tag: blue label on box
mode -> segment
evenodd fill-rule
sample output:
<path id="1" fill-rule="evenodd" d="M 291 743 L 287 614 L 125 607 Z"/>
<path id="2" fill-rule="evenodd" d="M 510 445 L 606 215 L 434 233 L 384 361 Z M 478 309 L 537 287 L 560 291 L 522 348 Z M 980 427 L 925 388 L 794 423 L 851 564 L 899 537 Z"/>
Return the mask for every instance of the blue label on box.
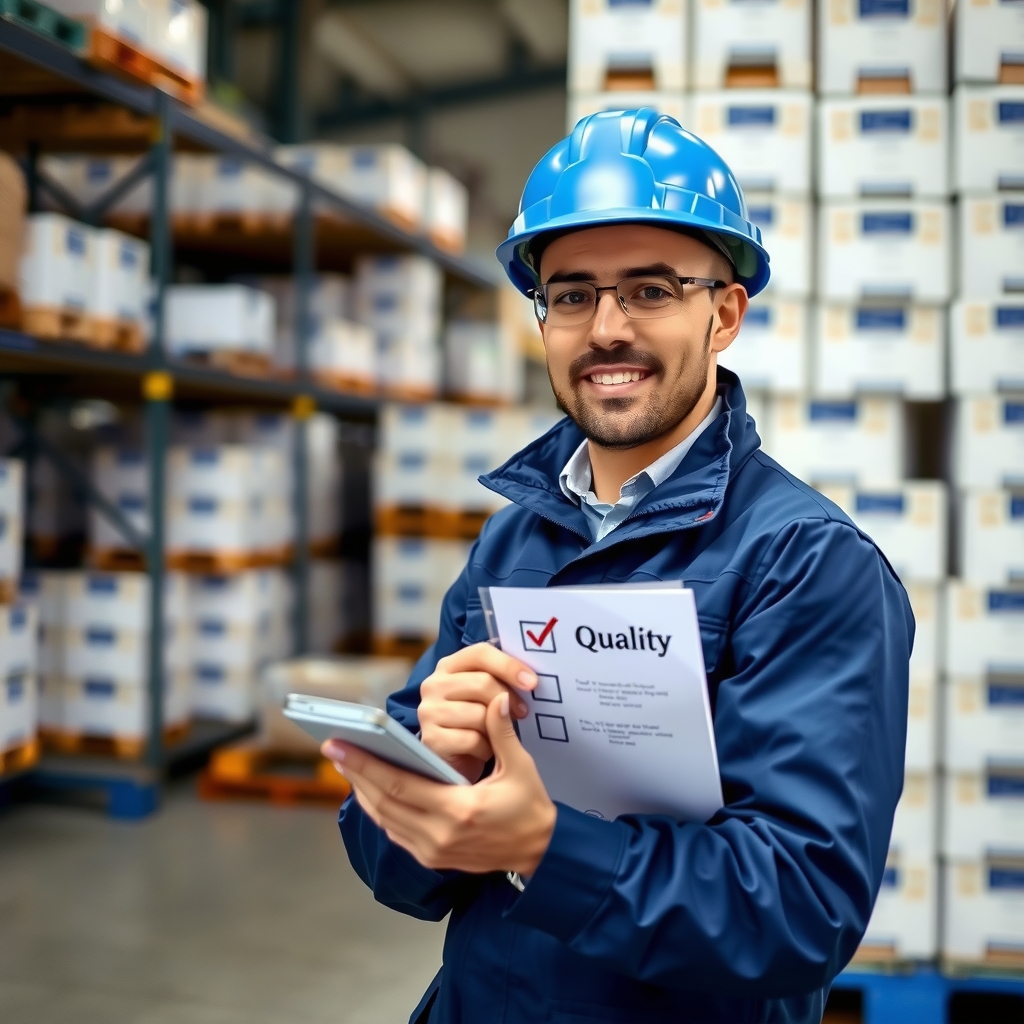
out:
<path id="1" fill-rule="evenodd" d="M 403 584 L 398 587 L 398 596 L 400 600 L 413 602 L 422 600 L 424 593 L 424 589 L 418 584 Z"/>
<path id="2" fill-rule="evenodd" d="M 471 455 L 464 458 L 463 467 L 466 472 L 478 475 L 488 473 L 493 468 L 491 459 L 483 455 Z"/>
<path id="3" fill-rule="evenodd" d="M 426 406 L 411 406 L 400 406 L 399 414 L 401 421 L 407 425 L 415 425 L 425 423 L 427 416 L 427 410 Z"/>
<path id="4" fill-rule="evenodd" d="M 1017 124 L 1024 125 L 1024 101 L 1000 100 L 997 105 L 997 117 L 1000 124 Z"/>
<path id="5" fill-rule="evenodd" d="M 86 629 L 85 634 L 86 643 L 91 645 L 106 646 L 112 645 L 116 640 L 116 631 L 108 627 L 92 626 Z"/>
<path id="6" fill-rule="evenodd" d="M 26 607 L 18 605 L 11 608 L 9 616 L 9 627 L 13 630 L 19 630 L 25 627 L 28 621 Z"/>
<path id="7" fill-rule="evenodd" d="M 899 873 L 897 867 L 887 865 L 884 870 L 881 883 L 882 887 L 891 888 L 897 888 L 899 884 Z"/>
<path id="8" fill-rule="evenodd" d="M 1024 679 L 1018 679 L 1011 677 L 998 677 L 987 680 L 987 700 L 989 705 L 1002 707 L 1009 706 L 1019 706 L 1024 705 Z"/>
<path id="9" fill-rule="evenodd" d="M 216 637 L 223 636 L 227 631 L 226 623 L 220 619 L 205 618 L 200 620 L 198 624 L 200 633 L 205 636 L 212 637 Z"/>
<path id="10" fill-rule="evenodd" d="M 69 252 L 82 255 L 86 252 L 86 235 L 81 229 L 74 227 L 68 227 L 66 234 L 66 247 Z"/>
<path id="11" fill-rule="evenodd" d="M 190 498 L 188 502 L 188 508 L 190 512 L 198 514 L 212 514 L 216 512 L 218 508 L 218 502 L 216 498 L 202 496 Z"/>
<path id="12" fill-rule="evenodd" d="M 215 465 L 219 463 L 220 454 L 218 448 L 193 448 L 190 453 L 190 459 L 193 464 L 198 465 Z"/>
<path id="13" fill-rule="evenodd" d="M 1009 509 L 1009 514 L 1011 519 L 1017 519 L 1024 518 L 1024 496 L 1015 494 L 1010 496 Z"/>
<path id="14" fill-rule="evenodd" d="M 1024 424 L 1024 403 L 1007 401 L 1004 404 L 1003 416 L 1005 424 L 1012 425 Z"/>
<path id="15" fill-rule="evenodd" d="M 1011 307 L 996 307 L 995 312 L 995 324 L 998 329 L 1024 329 L 1024 306 L 1013 306 Z"/>
<path id="16" fill-rule="evenodd" d="M 93 184 L 110 181 L 112 175 L 112 168 L 111 164 L 108 160 L 98 159 L 93 159 L 86 162 L 85 172 L 86 180 Z"/>
<path id="17" fill-rule="evenodd" d="M 876 212 L 862 214 L 862 234 L 910 234 L 913 230 L 913 214 L 909 212 Z"/>
<path id="18" fill-rule="evenodd" d="M 901 493 L 889 494 L 865 493 L 857 493 L 855 501 L 855 509 L 857 513 L 870 514 L 884 513 L 882 514 L 903 515 L 905 508 L 905 499 Z"/>
<path id="19" fill-rule="evenodd" d="M 1024 591 L 991 590 L 988 594 L 988 611 L 993 612 L 1024 613 Z"/>
<path id="20" fill-rule="evenodd" d="M 748 207 L 748 219 L 760 228 L 771 228 L 774 221 L 774 208 L 770 205 L 763 206 L 754 206 Z"/>
<path id="21" fill-rule="evenodd" d="M 860 116 L 860 124 L 861 132 L 866 134 L 877 133 L 909 133 L 912 129 L 912 112 L 909 108 L 898 110 L 885 110 L 863 111 Z"/>
<path id="22" fill-rule="evenodd" d="M 910 14 L 910 7 L 909 0 L 859 0 L 859 14 L 860 18 L 884 17 L 898 17 L 907 18 Z"/>
<path id="23" fill-rule="evenodd" d="M 772 311 L 770 306 L 753 306 L 749 306 L 745 318 L 745 322 L 762 329 L 768 329 L 771 325 L 771 313 Z"/>
<path id="24" fill-rule="evenodd" d="M 198 681 L 205 683 L 214 683 L 222 681 L 225 675 L 223 667 L 221 665 L 209 663 L 200 663 L 195 666 L 195 676 Z"/>
<path id="25" fill-rule="evenodd" d="M 25 680 L 21 677 L 10 677 L 6 680 L 7 700 L 9 704 L 19 702 L 23 699 L 25 690 Z"/>
<path id="26" fill-rule="evenodd" d="M 146 500 L 144 496 L 136 494 L 122 494 L 118 496 L 117 503 L 118 507 L 123 511 L 127 513 L 136 512 L 144 512 L 146 507 Z"/>
<path id="27" fill-rule="evenodd" d="M 353 166 L 357 169 L 364 170 L 374 168 L 378 161 L 378 153 L 373 149 L 356 149 L 352 156 L 352 160 Z"/>
<path id="28" fill-rule="evenodd" d="M 131 242 L 122 242 L 119 249 L 119 263 L 122 268 L 131 270 L 136 268 L 138 264 L 138 253 L 136 248 Z"/>
<path id="29" fill-rule="evenodd" d="M 464 414 L 464 421 L 467 426 L 476 429 L 487 429 L 494 423 L 494 415 L 490 410 L 482 409 L 475 410 L 471 409 Z"/>
<path id="30" fill-rule="evenodd" d="M 1024 773 L 1019 771 L 1003 773 L 990 769 L 987 782 L 987 792 L 990 797 L 1015 798 L 1024 798 Z"/>
<path id="31" fill-rule="evenodd" d="M 856 309 L 856 330 L 861 331 L 904 331 L 906 327 L 906 311 L 901 307 L 889 308 L 882 308 L 867 307 Z"/>
<path id="32" fill-rule="evenodd" d="M 759 105 L 757 106 L 729 106 L 727 110 L 727 122 L 730 127 L 773 127 L 776 119 L 776 111 L 774 106 Z"/>
<path id="33" fill-rule="evenodd" d="M 219 158 L 217 166 L 217 172 L 219 176 L 239 176 L 242 172 L 244 168 L 244 163 L 241 158 L 228 156 Z"/>
<path id="34" fill-rule="evenodd" d="M 115 683 L 109 679 L 86 678 L 84 682 L 84 691 L 87 697 L 94 698 L 109 698 L 114 696 L 116 688 Z"/>
<path id="35" fill-rule="evenodd" d="M 607 0 L 608 6 L 612 8 L 619 7 L 650 7 L 654 5 L 655 0 Z"/>
<path id="36" fill-rule="evenodd" d="M 1004 227 L 1009 229 L 1020 228 L 1024 227 L 1024 204 L 1014 203 L 1005 203 L 1003 209 L 1003 215 Z"/>
<path id="37" fill-rule="evenodd" d="M 424 454 L 417 452 L 403 452 L 398 457 L 398 463 L 400 467 L 405 470 L 414 470 L 422 468 L 425 464 L 426 458 Z"/>
<path id="38" fill-rule="evenodd" d="M 128 449 L 122 449 L 117 452 L 116 460 L 118 465 L 122 467 L 141 466 L 145 462 L 142 450 Z"/>
<path id="39" fill-rule="evenodd" d="M 857 402 L 827 402 L 815 401 L 810 403 L 809 410 L 809 419 L 813 422 L 855 422 L 857 417 Z"/>
<path id="40" fill-rule="evenodd" d="M 1024 890 L 1024 863 L 1018 866 L 1000 865 L 992 865 L 989 869 L 989 889 L 1014 890 Z"/>
<path id="41" fill-rule="evenodd" d="M 117 592 L 117 578 L 113 576 L 100 574 L 91 574 L 86 578 L 85 589 L 92 594 L 113 594 Z"/>

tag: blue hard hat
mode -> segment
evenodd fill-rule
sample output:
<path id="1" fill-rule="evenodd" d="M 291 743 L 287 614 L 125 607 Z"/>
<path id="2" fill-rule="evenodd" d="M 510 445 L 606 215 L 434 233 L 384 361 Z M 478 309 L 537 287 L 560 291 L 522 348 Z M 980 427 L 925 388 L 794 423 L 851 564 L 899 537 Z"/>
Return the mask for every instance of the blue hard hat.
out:
<path id="1" fill-rule="evenodd" d="M 768 255 L 762 244 L 760 231 L 748 218 L 744 195 L 729 167 L 714 150 L 672 118 L 648 107 L 627 111 L 603 111 L 580 119 L 571 135 L 554 146 L 535 167 L 526 184 L 516 219 L 496 253 L 514 286 L 528 295 L 538 282 L 530 242 L 542 235 L 615 223 L 637 222 L 686 231 L 722 252 L 734 266 L 737 279 L 752 296 L 763 290 L 770 276 Z"/>

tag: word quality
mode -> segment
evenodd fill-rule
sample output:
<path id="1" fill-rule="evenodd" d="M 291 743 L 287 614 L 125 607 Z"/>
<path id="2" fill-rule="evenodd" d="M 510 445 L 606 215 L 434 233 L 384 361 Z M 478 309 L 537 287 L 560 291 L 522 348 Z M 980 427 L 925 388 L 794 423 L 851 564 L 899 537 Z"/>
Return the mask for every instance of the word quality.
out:
<path id="1" fill-rule="evenodd" d="M 596 631 L 588 625 L 580 625 L 575 632 L 575 637 L 578 644 L 595 654 L 600 649 L 639 650 L 649 650 L 657 653 L 659 657 L 665 657 L 672 636 L 655 633 L 649 629 L 645 632 L 642 628 L 628 627 L 628 635 L 624 632 L 617 633 Z"/>

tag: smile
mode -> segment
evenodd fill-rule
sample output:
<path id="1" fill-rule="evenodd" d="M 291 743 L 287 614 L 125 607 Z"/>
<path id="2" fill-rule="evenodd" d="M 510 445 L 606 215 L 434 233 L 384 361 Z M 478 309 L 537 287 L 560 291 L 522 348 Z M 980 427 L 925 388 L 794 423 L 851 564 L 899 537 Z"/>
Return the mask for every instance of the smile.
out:
<path id="1" fill-rule="evenodd" d="M 628 370 L 624 371 L 591 373 L 587 377 L 592 383 L 606 385 L 617 385 L 639 381 L 646 378 L 648 372 L 644 370 Z"/>

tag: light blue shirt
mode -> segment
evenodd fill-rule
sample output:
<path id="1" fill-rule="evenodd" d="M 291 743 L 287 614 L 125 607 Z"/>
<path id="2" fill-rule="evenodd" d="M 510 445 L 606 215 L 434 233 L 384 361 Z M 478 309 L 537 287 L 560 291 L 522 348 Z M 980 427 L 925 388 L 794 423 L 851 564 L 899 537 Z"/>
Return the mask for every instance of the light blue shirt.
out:
<path id="1" fill-rule="evenodd" d="M 559 485 L 563 493 L 581 508 L 587 519 L 595 543 L 603 538 L 626 519 L 644 497 L 673 474 L 695 442 L 720 413 L 723 400 L 719 397 L 708 416 L 682 441 L 646 468 L 627 480 L 621 487 L 619 500 L 613 504 L 600 502 L 592 489 L 592 471 L 587 440 L 582 441 L 559 475 Z"/>

